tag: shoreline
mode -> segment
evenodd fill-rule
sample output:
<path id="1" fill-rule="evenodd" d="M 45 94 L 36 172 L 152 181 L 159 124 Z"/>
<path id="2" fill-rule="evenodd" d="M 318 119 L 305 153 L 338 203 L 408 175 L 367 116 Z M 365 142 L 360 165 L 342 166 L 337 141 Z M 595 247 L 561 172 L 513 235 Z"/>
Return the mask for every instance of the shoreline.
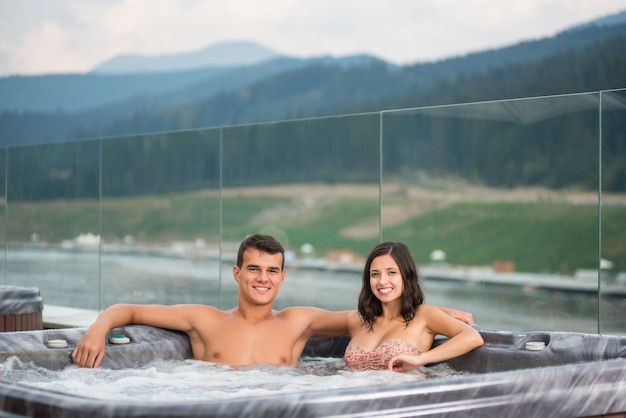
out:
<path id="1" fill-rule="evenodd" d="M 478 266 L 453 266 L 442 264 L 419 265 L 418 267 L 422 280 L 447 281 L 480 284 L 500 285 L 530 289 L 539 289 L 578 292 L 588 294 L 598 294 L 598 288 L 603 296 L 626 296 L 626 283 L 610 283 L 607 272 L 601 271 L 601 281 L 585 278 L 580 278 L 552 273 L 512 272 L 496 272 L 492 267 Z M 218 249 L 211 250 L 204 248 L 191 251 L 180 244 L 169 249 L 165 248 L 106 246 L 104 253 L 108 255 L 168 258 L 201 262 L 208 261 L 232 264 L 236 263 L 236 252 L 230 251 L 220 253 Z M 324 271 L 334 273 L 344 273 L 361 274 L 363 263 L 349 262 L 336 262 L 325 259 L 304 259 L 285 260 L 285 269 Z M 21 251 L 29 251 L 46 253 L 55 252 L 62 254 L 78 253 L 83 254 L 98 254 L 98 246 L 76 246 L 69 248 L 60 246 L 27 244 L 27 245 L 12 247 Z"/>

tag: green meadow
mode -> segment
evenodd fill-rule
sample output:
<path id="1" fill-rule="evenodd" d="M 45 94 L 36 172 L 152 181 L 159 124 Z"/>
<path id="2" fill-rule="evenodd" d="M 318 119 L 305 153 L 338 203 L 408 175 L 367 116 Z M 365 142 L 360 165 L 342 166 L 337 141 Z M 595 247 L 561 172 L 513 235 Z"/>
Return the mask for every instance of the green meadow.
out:
<path id="1" fill-rule="evenodd" d="M 125 236 L 132 235 L 138 245 L 163 246 L 173 242 L 192 242 L 201 237 L 210 245 L 216 245 L 221 234 L 222 241 L 239 242 L 245 235 L 257 232 L 272 233 L 295 252 L 305 243 L 312 244 L 318 257 L 333 249 L 349 249 L 363 255 L 379 240 L 377 229 L 378 199 L 344 197 L 306 208 L 296 207 L 290 197 L 231 195 L 219 197 L 217 193 L 195 192 L 176 195 L 103 199 L 101 206 L 97 200 L 72 200 L 37 202 L 15 202 L 0 207 L 4 221 L 3 242 L 20 244 L 31 242 L 35 236 L 39 243 L 57 244 L 85 233 L 101 234 L 106 244 L 121 243 Z M 463 202 L 448 205 L 383 226 L 382 240 L 404 241 L 410 247 L 418 263 L 428 263 L 431 251 L 438 249 L 445 251 L 448 263 L 455 265 L 490 265 L 497 260 L 514 261 L 517 271 L 574 273 L 576 269 L 593 269 L 597 265 L 599 234 L 597 205 L 534 202 Z M 626 206 L 602 207 L 601 225 L 601 256 L 615 263 L 615 270 L 626 270 Z M 344 232 L 347 227 L 367 223 L 374 225 L 373 232 L 356 238 Z"/>

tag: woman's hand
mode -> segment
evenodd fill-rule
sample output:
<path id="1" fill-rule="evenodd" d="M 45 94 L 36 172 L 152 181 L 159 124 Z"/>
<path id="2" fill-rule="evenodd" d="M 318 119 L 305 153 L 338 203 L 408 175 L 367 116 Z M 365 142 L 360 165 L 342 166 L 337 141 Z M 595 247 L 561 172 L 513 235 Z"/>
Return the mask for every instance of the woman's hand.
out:
<path id="1" fill-rule="evenodd" d="M 404 354 L 400 354 L 395 356 L 389 361 L 387 369 L 391 371 L 401 372 L 405 372 L 413 370 L 426 364 L 422 362 L 419 353 L 417 356 L 413 355 Z"/>
<path id="2" fill-rule="evenodd" d="M 105 340 L 106 330 L 100 330 L 93 326 L 83 335 L 71 354 L 72 361 L 80 367 L 93 368 L 99 367 L 103 359 L 105 350 Z"/>

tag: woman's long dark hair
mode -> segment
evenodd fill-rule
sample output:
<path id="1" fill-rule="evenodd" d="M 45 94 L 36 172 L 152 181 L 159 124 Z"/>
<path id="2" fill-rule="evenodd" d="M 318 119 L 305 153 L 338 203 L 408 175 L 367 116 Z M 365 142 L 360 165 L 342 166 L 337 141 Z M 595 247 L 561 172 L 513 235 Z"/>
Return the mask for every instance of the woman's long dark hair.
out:
<path id="1" fill-rule="evenodd" d="M 402 278 L 404 287 L 402 300 L 401 314 L 407 327 L 413 319 L 418 308 L 424 301 L 424 294 L 420 286 L 417 268 L 408 248 L 405 244 L 398 242 L 383 242 L 374 247 L 368 256 L 365 265 L 362 276 L 362 287 L 358 301 L 358 309 L 363 325 L 367 326 L 371 332 L 376 318 L 382 314 L 382 305 L 379 299 L 373 294 L 370 284 L 370 271 L 373 260 L 378 257 L 387 254 L 391 255 L 398 265 Z"/>

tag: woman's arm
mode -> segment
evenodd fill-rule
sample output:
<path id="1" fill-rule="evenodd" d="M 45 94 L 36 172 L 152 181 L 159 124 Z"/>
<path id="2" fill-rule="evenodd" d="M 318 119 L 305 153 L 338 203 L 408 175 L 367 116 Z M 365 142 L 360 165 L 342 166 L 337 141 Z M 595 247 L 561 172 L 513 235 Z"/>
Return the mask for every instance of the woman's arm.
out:
<path id="1" fill-rule="evenodd" d="M 440 345 L 416 356 L 406 355 L 398 355 L 391 359 L 388 365 L 388 370 L 401 371 L 409 371 L 427 364 L 436 363 L 460 356 L 474 349 L 483 345 L 484 341 L 480 333 L 468 325 L 451 317 L 440 309 L 426 305 L 422 305 L 420 315 L 424 315 L 428 330 L 435 335 L 443 335 L 448 337 L 447 341 Z"/>

